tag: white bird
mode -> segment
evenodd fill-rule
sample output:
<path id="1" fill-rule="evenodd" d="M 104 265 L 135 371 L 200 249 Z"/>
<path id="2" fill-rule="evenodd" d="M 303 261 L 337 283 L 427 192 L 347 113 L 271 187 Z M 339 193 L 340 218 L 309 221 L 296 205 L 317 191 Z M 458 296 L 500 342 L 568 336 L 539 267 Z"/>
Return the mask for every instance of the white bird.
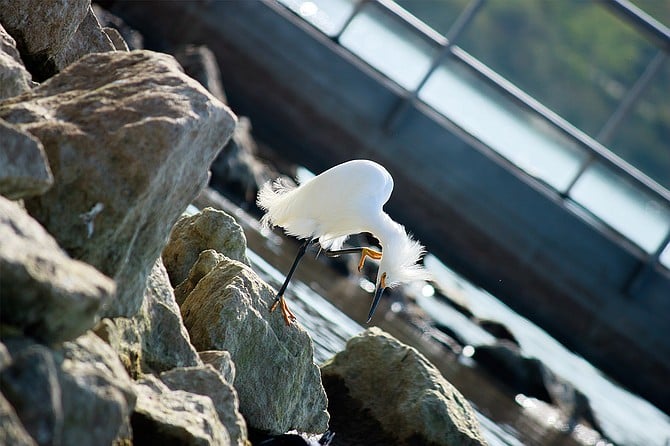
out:
<path id="1" fill-rule="evenodd" d="M 267 227 L 280 226 L 290 235 L 305 240 L 300 248 L 291 268 L 271 307 L 272 312 L 279 303 L 287 326 L 296 318 L 286 305 L 283 295 L 292 275 L 310 243 L 317 240 L 328 256 L 352 253 L 360 253 L 359 271 L 363 266 L 366 256 L 380 261 L 374 297 L 366 322 L 370 321 L 385 288 L 416 280 L 428 279 L 427 271 L 418 263 L 425 251 L 423 246 L 408 235 L 404 227 L 390 218 L 382 209 L 390 197 L 394 186 L 392 177 L 383 166 L 368 160 L 354 160 L 337 165 L 296 187 L 281 179 L 266 183 L 259 191 L 257 205 L 266 211 L 261 221 Z M 366 247 L 341 249 L 348 235 L 369 232 L 378 239 L 382 249 L 382 253 Z"/>

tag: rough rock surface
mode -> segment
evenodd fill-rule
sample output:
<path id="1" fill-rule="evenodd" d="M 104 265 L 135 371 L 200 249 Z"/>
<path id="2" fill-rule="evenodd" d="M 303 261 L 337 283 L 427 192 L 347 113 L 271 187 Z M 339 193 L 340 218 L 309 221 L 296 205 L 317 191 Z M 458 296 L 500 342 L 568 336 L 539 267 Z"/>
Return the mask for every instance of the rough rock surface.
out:
<path id="1" fill-rule="evenodd" d="M 239 404 L 237 394 L 232 385 L 223 378 L 221 374 L 209 365 L 199 367 L 177 368 L 161 373 L 159 379 L 172 390 L 181 390 L 196 394 L 210 397 L 222 424 L 226 427 L 233 445 L 243 446 L 248 443 L 246 423 L 239 412 Z"/>
<path id="2" fill-rule="evenodd" d="M 10 338 L 5 341 L 12 359 L 0 373 L 0 387 L 4 396 L 14 409 L 24 428 L 38 444 L 110 444 L 114 441 L 129 442 L 131 437 L 129 419 L 135 403 L 135 398 L 130 379 L 112 349 L 91 332 L 52 349 L 25 338 Z"/>
<path id="3" fill-rule="evenodd" d="M 91 53 L 114 51 L 117 49 L 107 33 L 103 30 L 92 9 L 89 5 L 88 11 L 63 50 L 54 57 L 55 64 L 58 71 L 63 69 L 81 57 Z"/>
<path id="4" fill-rule="evenodd" d="M 234 363 L 229 352 L 217 350 L 209 350 L 205 351 L 197 352 L 203 363 L 210 365 L 221 374 L 226 381 L 232 384 L 235 381 L 236 371 Z"/>
<path id="5" fill-rule="evenodd" d="M 10 364 L 0 372 L 0 386 L 3 394 L 13 407 L 25 428 L 38 444 L 61 444 L 63 425 L 62 391 L 58 381 L 57 367 L 53 357 L 53 352 L 46 347 L 39 344 L 35 344 L 25 339 L 9 340 L 12 359 Z"/>
<path id="6" fill-rule="evenodd" d="M 313 361 L 313 345 L 308 335 L 298 323 L 286 326 L 279 312 L 269 313 L 268 307 L 274 297 L 275 291 L 264 282 L 247 266 L 240 262 L 228 259 L 220 262 L 200 280 L 181 307 L 185 325 L 197 350 L 228 350 L 235 363 L 236 376 L 234 385 L 239 395 L 241 411 L 250 427 L 277 434 L 294 429 L 304 432 L 319 433 L 326 431 L 329 417 L 326 408 L 327 400 L 321 382 L 318 368 Z"/>
<path id="7" fill-rule="evenodd" d="M 233 217 L 220 210 L 210 208 L 206 208 L 200 212 L 191 216 L 186 216 L 179 219 L 172 229 L 168 243 L 163 252 L 162 256 L 172 284 L 176 286 L 185 280 L 202 251 L 212 249 L 232 259 L 237 260 L 249 265 L 249 261 L 246 256 L 246 238 L 242 229 Z"/>
<path id="8" fill-rule="evenodd" d="M 106 319 L 95 331 L 116 350 L 130 375 L 136 377 L 146 373 L 156 373 L 176 368 L 203 365 L 197 353 L 191 344 L 178 307 L 163 264 L 159 257 L 148 279 L 142 305 L 138 313 L 131 318 Z"/>
<path id="9" fill-rule="evenodd" d="M 194 80 L 186 76 L 171 56 L 147 51 L 97 53 L 85 56 L 27 94 L 4 102 L 0 107 L 0 117 L 37 137 L 44 145 L 55 179 L 55 185 L 44 195 L 26 202 L 29 212 L 34 215 L 72 256 L 92 264 L 117 281 L 117 297 L 106 309 L 105 316 L 131 316 L 138 312 L 146 279 L 172 226 L 188 204 L 206 184 L 208 166 L 232 133 L 235 123 L 233 114 Z"/>
<path id="10" fill-rule="evenodd" d="M 24 66 L 16 46 L 16 42 L 6 31 L 0 23 L 0 100 L 15 96 L 29 90 L 32 86 L 31 76 Z"/>
<path id="11" fill-rule="evenodd" d="M 116 50 L 121 51 L 129 51 L 129 48 L 123 37 L 117 29 L 109 27 L 103 27 L 102 29 L 107 36 L 110 40 Z"/>
<path id="12" fill-rule="evenodd" d="M 42 144 L 36 138 L 14 126 L 0 119 L 0 194 L 13 200 L 24 198 L 44 193 L 53 183 L 53 179 Z"/>
<path id="13" fill-rule="evenodd" d="M 224 255 L 212 249 L 208 249 L 201 252 L 192 267 L 186 279 L 177 285 L 174 290 L 177 303 L 181 306 L 185 300 L 201 279 L 207 274 L 221 261 L 227 261 L 228 258 Z"/>
<path id="14" fill-rule="evenodd" d="M 54 74 L 56 70 L 54 59 L 66 46 L 87 14 L 90 6 L 90 0 L 9 0 L 3 2 L 0 12 L 0 21 L 8 32 L 15 40 L 29 71 L 35 75 L 37 80 L 42 80 Z"/>
<path id="15" fill-rule="evenodd" d="M 152 375 L 148 375 L 136 383 L 134 387 L 137 393 L 137 403 L 131 420 L 134 444 L 197 445 L 227 446 L 232 444 L 225 428 L 220 422 L 212 400 L 208 397 L 183 391 L 173 391 Z"/>
<path id="16" fill-rule="evenodd" d="M 128 440 L 131 436 L 129 419 L 135 404 L 135 393 L 132 389 L 131 381 L 114 351 L 103 341 L 94 334 L 90 332 L 73 341 L 65 343 L 56 358 L 59 364 L 59 378 L 61 385 L 64 419 L 63 444 L 109 444 L 113 439 Z"/>
<path id="17" fill-rule="evenodd" d="M 98 312 L 103 304 L 113 299 L 115 286 L 111 280 L 89 265 L 69 258 L 52 237 L 16 203 L 0 197 L 0 271 L 0 309 L 0 322 L 15 327 L 35 338 L 52 343 L 73 339 L 95 325 Z"/>
<path id="18" fill-rule="evenodd" d="M 346 349 L 338 354 L 322 367 L 323 380 L 329 394 L 344 393 L 350 400 L 350 404 L 337 408 L 329 407 L 333 417 L 331 427 L 341 439 L 356 435 L 352 432 L 363 413 L 368 413 L 379 425 L 384 432 L 371 431 L 364 434 L 368 439 L 359 444 L 381 444 L 374 439 L 379 434 L 392 439 L 392 444 L 403 445 L 423 444 L 432 445 L 481 445 L 486 444 L 473 411 L 466 399 L 456 390 L 426 358 L 413 348 L 403 344 L 377 327 L 373 327 L 348 341 Z"/>

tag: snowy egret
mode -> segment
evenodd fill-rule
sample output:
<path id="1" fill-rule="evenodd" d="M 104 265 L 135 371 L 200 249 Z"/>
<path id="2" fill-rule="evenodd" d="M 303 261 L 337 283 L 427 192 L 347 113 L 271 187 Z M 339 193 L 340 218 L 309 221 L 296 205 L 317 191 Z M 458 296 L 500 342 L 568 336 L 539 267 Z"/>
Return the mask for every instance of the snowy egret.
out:
<path id="1" fill-rule="evenodd" d="M 367 160 L 354 160 L 337 165 L 296 187 L 281 179 L 266 183 L 258 193 L 257 204 L 266 211 L 261 222 L 268 227 L 279 226 L 288 234 L 304 241 L 271 307 L 272 312 L 279 304 L 286 324 L 290 325 L 296 317 L 288 308 L 283 295 L 295 270 L 310 244 L 317 241 L 328 256 L 357 253 L 361 256 L 358 266 L 360 272 L 367 257 L 380 261 L 376 281 L 375 291 L 367 322 L 371 320 L 385 288 L 414 280 L 428 279 L 428 273 L 419 263 L 424 251 L 423 246 L 409 235 L 403 226 L 393 220 L 383 211 L 383 207 L 390 197 L 393 189 L 393 179 L 386 169 L 377 163 Z M 340 249 L 348 236 L 368 231 L 380 241 L 382 253 L 366 247 Z"/>

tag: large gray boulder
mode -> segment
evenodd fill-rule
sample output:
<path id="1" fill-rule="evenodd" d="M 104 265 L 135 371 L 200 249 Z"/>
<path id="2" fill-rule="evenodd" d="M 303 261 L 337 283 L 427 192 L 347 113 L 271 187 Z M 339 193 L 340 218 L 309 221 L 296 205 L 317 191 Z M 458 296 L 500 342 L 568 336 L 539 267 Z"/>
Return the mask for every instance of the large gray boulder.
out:
<path id="1" fill-rule="evenodd" d="M 114 279 L 118 285 L 117 298 L 106 307 L 104 316 L 132 316 L 139 310 L 147 277 L 162 249 L 170 230 L 188 204 L 207 183 L 209 165 L 231 134 L 235 125 L 235 116 L 194 80 L 186 76 L 172 56 L 146 51 L 96 53 L 85 56 L 29 93 L 0 104 L 0 117 L 37 137 L 44 145 L 55 179 L 55 185 L 42 196 L 26 201 L 26 207 L 73 257 L 86 261 Z"/>
<path id="2" fill-rule="evenodd" d="M 36 79 L 41 81 L 50 77 L 84 55 L 97 52 L 114 51 L 116 48 L 108 34 L 102 29 L 92 9 L 90 0 L 5 0 L 0 9 L 0 21 L 16 41 L 26 65 Z"/>
<path id="3" fill-rule="evenodd" d="M 396 445 L 411 445 L 418 444 L 451 446 L 456 445 L 471 445 L 480 446 L 486 444 L 480 431 L 479 424 L 469 403 L 441 374 L 423 355 L 413 348 L 404 344 L 378 328 L 373 327 L 348 341 L 346 348 L 321 367 L 323 379 L 330 398 L 337 398 L 337 407 L 329 406 L 333 418 L 331 428 L 342 439 L 346 438 L 366 444 L 376 443 L 379 436 Z M 364 432 L 355 432 L 356 426 L 369 417 L 373 418 L 381 429 Z"/>
<path id="4" fill-rule="evenodd" d="M 137 314 L 131 318 L 123 318 L 105 319 L 96 329 L 96 333 L 109 343 L 119 355 L 122 362 L 131 376 L 138 377 L 146 373 L 159 373 L 177 367 L 199 366 L 203 364 L 190 341 L 188 332 L 184 326 L 179 308 L 177 304 L 165 269 L 160 258 L 158 258 L 147 281 L 143 302 Z"/>
<path id="5" fill-rule="evenodd" d="M 5 0 L 0 8 L 0 21 L 10 35 L 14 38 L 28 68 L 40 81 L 48 77 L 57 71 L 54 59 L 66 47 L 82 21 L 86 17 L 90 4 L 90 0 Z"/>
<path id="6" fill-rule="evenodd" d="M 186 298 L 181 307 L 182 314 L 193 344 L 197 350 L 228 350 L 235 364 L 236 374 L 234 385 L 240 398 L 240 409 L 250 427 L 276 434 L 295 429 L 302 432 L 321 433 L 326 430 L 329 417 L 326 410 L 327 400 L 321 382 L 318 368 L 313 361 L 313 344 L 307 333 L 298 323 L 286 327 L 280 312 L 270 313 L 268 307 L 274 298 L 275 291 L 258 277 L 246 264 L 225 258 L 204 275 Z"/>
<path id="7" fill-rule="evenodd" d="M 136 406 L 132 418 L 133 442 L 140 445 L 144 444 L 196 446 L 228 446 L 232 444 L 227 431 L 220 421 L 212 400 L 208 397 L 180 390 L 172 390 L 152 375 L 148 375 L 136 383 L 134 387 L 138 397 Z"/>
<path id="8" fill-rule="evenodd" d="M 129 420 L 135 404 L 136 396 L 130 379 L 115 353 L 106 343 L 90 331 L 74 341 L 67 342 L 57 351 L 55 357 L 58 364 L 64 416 L 63 444 L 108 444 L 114 440 L 129 441 L 131 434 Z"/>
<path id="9" fill-rule="evenodd" d="M 0 197 L 0 302 L 0 321 L 5 325 L 12 326 L 35 338 L 51 343 L 56 343 L 75 338 L 96 324 L 98 313 L 104 304 L 112 301 L 115 291 L 115 283 L 89 265 L 69 258 L 52 237 L 29 215 L 16 203 Z"/>
<path id="10" fill-rule="evenodd" d="M 16 46 L 15 40 L 10 36 L 0 22 L 0 100 L 15 96 L 30 90 L 32 86 L 32 81 L 31 76 L 24 66 Z"/>
<path id="11" fill-rule="evenodd" d="M 10 199 L 15 200 L 41 194 L 45 192 L 53 183 L 53 177 L 42 144 L 34 137 L 28 133 L 0 119 L 0 194 Z"/>
<path id="12" fill-rule="evenodd" d="M 159 379 L 172 390 L 181 390 L 196 394 L 210 397 L 213 403 L 221 423 L 225 426 L 233 445 L 244 446 L 248 444 L 246 424 L 239 411 L 239 404 L 237 394 L 231 383 L 225 380 L 221 374 L 210 365 L 195 367 L 180 367 L 161 373 Z"/>
<path id="13" fill-rule="evenodd" d="M 130 419 L 135 403 L 135 395 L 131 381 L 113 350 L 93 333 L 89 332 L 75 340 L 66 342 L 57 347 L 50 348 L 26 338 L 14 337 L 7 339 L 6 343 L 11 359 L 0 371 L 0 389 L 20 420 L 22 425 L 36 443 L 53 445 L 126 443 L 131 442 Z M 0 428 L 0 437 L 7 434 L 7 427 L 3 424 Z"/>

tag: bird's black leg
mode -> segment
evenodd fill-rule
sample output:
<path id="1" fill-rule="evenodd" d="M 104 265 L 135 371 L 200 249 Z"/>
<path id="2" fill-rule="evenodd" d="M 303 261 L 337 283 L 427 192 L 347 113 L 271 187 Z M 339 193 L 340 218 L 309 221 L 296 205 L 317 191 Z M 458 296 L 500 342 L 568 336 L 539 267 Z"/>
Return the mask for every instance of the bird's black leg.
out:
<path id="1" fill-rule="evenodd" d="M 312 243 L 313 239 L 306 239 L 300 247 L 292 265 L 286 277 L 284 282 L 278 292 L 270 308 L 270 311 L 274 311 L 277 306 L 283 299 L 283 295 L 287 288 L 288 284 L 298 265 L 305 253 L 309 245 Z M 290 320 L 295 318 L 282 301 L 282 312 L 287 324 L 290 325 Z"/>
<path id="2" fill-rule="evenodd" d="M 300 261 L 304 255 L 308 247 L 312 243 L 312 239 L 306 239 L 300 247 L 292 265 L 287 275 L 283 284 L 275 297 L 275 301 L 279 300 L 280 296 L 283 296 L 284 292 L 285 292 L 289 282 L 297 267 Z"/>

